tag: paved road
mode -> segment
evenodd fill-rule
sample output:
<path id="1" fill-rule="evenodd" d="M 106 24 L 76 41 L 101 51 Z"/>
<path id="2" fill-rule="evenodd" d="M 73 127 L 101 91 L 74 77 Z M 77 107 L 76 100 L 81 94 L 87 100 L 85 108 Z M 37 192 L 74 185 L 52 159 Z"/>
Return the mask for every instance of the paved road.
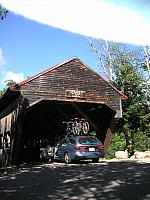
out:
<path id="1" fill-rule="evenodd" d="M 66 165 L 67 164 L 59 163 L 48 164 L 33 166 L 22 166 L 21 168 L 14 171 L 10 174 L 6 176 L 0 177 L 0 200 L 28 200 L 32 199 L 37 200 L 51 200 L 49 199 L 58 200 L 94 200 L 98 199 L 103 200 L 150 200 L 150 162 L 138 161 L 100 161 L 98 164 L 86 163 Z"/>

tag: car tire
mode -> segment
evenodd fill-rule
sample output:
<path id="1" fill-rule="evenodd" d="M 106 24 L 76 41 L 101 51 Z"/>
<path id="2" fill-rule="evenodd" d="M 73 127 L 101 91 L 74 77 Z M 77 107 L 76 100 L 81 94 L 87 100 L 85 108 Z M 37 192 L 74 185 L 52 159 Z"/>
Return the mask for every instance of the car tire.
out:
<path id="1" fill-rule="evenodd" d="M 98 163 L 99 162 L 99 158 L 95 158 L 93 159 L 92 160 L 93 163 Z"/>
<path id="2" fill-rule="evenodd" d="M 70 164 L 72 162 L 70 156 L 70 154 L 69 153 L 65 153 L 64 158 L 66 164 Z"/>

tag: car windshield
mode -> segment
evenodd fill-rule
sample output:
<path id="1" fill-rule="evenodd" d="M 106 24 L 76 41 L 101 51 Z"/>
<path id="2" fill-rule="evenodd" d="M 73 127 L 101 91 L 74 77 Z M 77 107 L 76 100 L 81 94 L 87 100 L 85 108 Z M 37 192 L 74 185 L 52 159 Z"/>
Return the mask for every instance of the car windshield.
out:
<path id="1" fill-rule="evenodd" d="M 97 144 L 101 144 L 101 143 L 98 139 L 91 137 L 82 137 L 84 138 L 79 138 L 78 140 L 80 144 L 85 145 L 90 145 Z"/>

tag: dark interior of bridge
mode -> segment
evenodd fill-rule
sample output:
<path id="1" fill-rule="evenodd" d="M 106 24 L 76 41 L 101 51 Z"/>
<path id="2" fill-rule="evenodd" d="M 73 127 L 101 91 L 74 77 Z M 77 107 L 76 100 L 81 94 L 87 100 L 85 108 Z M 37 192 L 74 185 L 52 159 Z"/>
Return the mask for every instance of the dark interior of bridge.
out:
<path id="1" fill-rule="evenodd" d="M 97 137 L 104 143 L 105 136 L 114 111 L 105 105 L 92 103 L 76 103 L 72 102 L 54 101 L 44 100 L 29 107 L 26 114 L 23 125 L 22 142 L 22 154 L 22 158 L 27 156 L 23 156 L 23 155 L 28 154 L 28 159 L 33 160 L 37 159 L 37 153 L 35 153 L 41 143 L 41 141 L 45 141 L 46 145 L 47 143 L 52 146 L 61 138 L 66 135 L 66 125 L 62 122 L 67 121 L 76 118 L 83 118 L 88 121 L 90 126 L 89 131 L 89 135 L 95 131 Z"/>

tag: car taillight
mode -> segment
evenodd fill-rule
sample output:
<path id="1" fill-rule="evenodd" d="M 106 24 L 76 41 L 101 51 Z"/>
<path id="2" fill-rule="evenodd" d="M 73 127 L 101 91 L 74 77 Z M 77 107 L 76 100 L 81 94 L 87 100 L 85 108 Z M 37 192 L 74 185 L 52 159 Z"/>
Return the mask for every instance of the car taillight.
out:
<path id="1" fill-rule="evenodd" d="M 104 146 L 100 145 L 102 146 L 97 146 L 98 149 L 103 149 Z"/>
<path id="2" fill-rule="evenodd" d="M 80 150 L 86 150 L 88 148 L 85 146 L 80 146 L 80 148 L 79 146 Z"/>
<path id="3" fill-rule="evenodd" d="M 80 148 L 78 147 L 74 147 L 74 150 L 80 150 Z"/>
<path id="4" fill-rule="evenodd" d="M 82 146 L 78 147 L 74 147 L 74 150 L 86 150 L 88 148 L 85 146 Z"/>

